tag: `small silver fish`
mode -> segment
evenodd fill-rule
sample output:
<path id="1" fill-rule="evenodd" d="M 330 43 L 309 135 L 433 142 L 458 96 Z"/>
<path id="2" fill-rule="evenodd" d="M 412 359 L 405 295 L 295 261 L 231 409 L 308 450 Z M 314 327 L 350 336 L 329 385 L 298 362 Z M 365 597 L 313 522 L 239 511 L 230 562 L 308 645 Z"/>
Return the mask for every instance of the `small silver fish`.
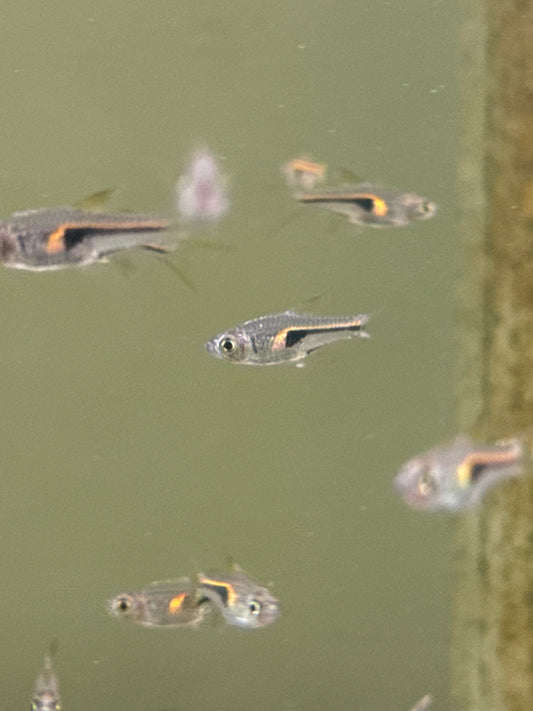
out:
<path id="1" fill-rule="evenodd" d="M 59 692 L 59 685 L 57 677 L 53 671 L 51 659 L 49 655 L 45 655 L 43 667 L 35 682 L 31 707 L 32 711 L 61 711 L 61 702 Z"/>
<path id="2" fill-rule="evenodd" d="M 112 213 L 96 212 L 68 207 L 57 207 L 32 210 L 15 213 L 7 220 L 0 223 L 0 261 L 7 267 L 32 271 L 48 271 L 71 267 L 83 267 L 103 260 L 115 253 L 138 248 L 161 252 L 167 252 L 177 247 L 183 236 L 179 234 L 174 222 L 164 217 L 153 215 L 129 213 Z"/>
<path id="3" fill-rule="evenodd" d="M 221 171 L 217 161 L 207 148 L 203 148 L 195 153 L 185 171 L 178 180 L 176 190 L 176 208 L 183 221 L 188 222 L 200 221 L 205 222 L 216 222 L 230 209 L 230 203 L 228 195 L 227 180 Z"/>
<path id="4" fill-rule="evenodd" d="M 363 314 L 352 316 L 319 316 L 300 314 L 290 310 L 280 313 L 261 317 L 247 321 L 229 330 L 218 335 L 206 343 L 206 349 L 213 355 L 233 362 L 254 365 L 269 365 L 285 362 L 292 362 L 302 360 L 311 352 L 325 345 L 339 340 L 357 337 L 368 338 L 368 333 L 364 330 L 369 317 Z"/>
<path id="5" fill-rule="evenodd" d="M 280 603 L 272 594 L 268 588 L 256 582 L 239 567 L 235 565 L 227 572 L 216 572 L 208 574 L 198 573 L 198 590 L 200 597 L 204 597 L 212 601 L 220 611 L 228 624 L 235 626 L 253 629 L 267 626 L 276 620 L 280 613 Z"/>
<path id="6" fill-rule="evenodd" d="M 107 608 L 109 613 L 114 616 L 145 627 L 197 627 L 216 610 L 209 600 L 199 598 L 194 585 L 189 577 L 182 577 L 177 579 L 152 583 L 138 592 L 124 592 L 117 595 L 107 602 Z"/>
<path id="7" fill-rule="evenodd" d="M 356 224 L 362 224 L 374 227 L 407 226 L 413 221 L 431 218 L 436 214 L 437 206 L 433 201 L 413 193 L 408 193 L 392 188 L 379 187 L 369 183 L 362 183 L 338 188 L 327 188 L 305 192 L 294 192 L 295 199 L 304 204 L 314 204 L 347 217 L 349 222 Z"/>
<path id="8" fill-rule="evenodd" d="M 530 452 L 523 439 L 515 438 L 499 441 L 493 444 L 479 444 L 465 436 L 458 436 L 450 442 L 436 446 L 406 462 L 399 470 L 394 481 L 394 487 L 401 498 L 412 508 L 428 511 L 446 510 L 451 511 L 458 511 L 472 507 L 478 504 L 488 489 L 503 480 L 521 475 Z"/>

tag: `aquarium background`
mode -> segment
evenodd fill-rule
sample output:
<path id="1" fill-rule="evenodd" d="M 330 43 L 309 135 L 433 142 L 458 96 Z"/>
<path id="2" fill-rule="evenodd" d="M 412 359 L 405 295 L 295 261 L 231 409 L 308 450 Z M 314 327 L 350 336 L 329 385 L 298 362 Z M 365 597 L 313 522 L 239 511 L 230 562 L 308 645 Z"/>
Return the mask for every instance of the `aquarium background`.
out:
<path id="1" fill-rule="evenodd" d="M 453 301 L 459 263 L 454 177 L 459 116 L 457 101 L 457 18 L 451 1 L 229 2 L 26 2 L 5 2 L 0 11 L 1 216 L 29 208 L 71 204 L 99 190 L 114 188 L 110 208 L 170 212 L 175 182 L 195 147 L 205 144 L 218 156 L 230 182 L 232 210 L 218 225 L 201 231 L 169 260 L 187 279 L 155 255 L 135 253 L 89 269 L 40 274 L 1 270 L 1 430 L 0 571 L 2 582 L 3 706 L 28 709 L 35 677 L 52 639 L 59 641 L 55 663 L 65 711 L 100 709 L 138 711 L 340 709 L 407 711 L 425 692 L 434 693 L 436 710 L 446 709 L 451 579 L 451 518 L 411 512 L 395 497 L 390 481 L 403 460 L 455 433 L 453 387 L 455 349 Z M 106 614 L 105 599 L 125 589 L 135 590 L 152 581 L 224 566 L 229 556 L 273 590 L 283 603 L 283 615 L 272 627 L 250 632 L 222 626 L 197 630 L 149 630 L 122 623 Z M 322 314 L 370 313 L 370 341 L 339 342 L 312 355 L 303 367 L 249 368 L 211 359 L 202 346 L 208 337 L 243 320 L 293 307 Z M 280 165 L 303 154 L 371 181 L 425 194 L 440 204 L 437 218 L 402 229 L 375 230 L 355 226 L 327 211 L 296 205 L 283 182 Z"/>

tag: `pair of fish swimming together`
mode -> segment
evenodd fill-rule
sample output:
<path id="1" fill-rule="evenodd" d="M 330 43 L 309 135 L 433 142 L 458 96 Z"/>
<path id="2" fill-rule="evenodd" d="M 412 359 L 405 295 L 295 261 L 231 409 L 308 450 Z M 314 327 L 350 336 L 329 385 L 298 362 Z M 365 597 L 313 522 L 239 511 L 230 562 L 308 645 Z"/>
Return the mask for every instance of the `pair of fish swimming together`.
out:
<path id="1" fill-rule="evenodd" d="M 280 603 L 267 587 L 257 582 L 238 566 L 232 565 L 230 570 L 213 572 L 208 574 L 198 573 L 195 580 L 185 576 L 176 579 L 151 583 L 140 591 L 120 593 L 108 601 L 108 611 L 114 616 L 145 627 L 196 627 L 207 621 L 224 620 L 228 625 L 249 629 L 255 629 L 267 626 L 276 620 L 280 613 Z"/>
<path id="2" fill-rule="evenodd" d="M 81 267 L 106 260 L 113 254 L 137 248 L 166 253 L 178 247 L 188 236 L 188 228 L 196 222 L 217 222 L 228 210 L 230 205 L 227 188 L 227 181 L 213 155 L 205 148 L 196 153 L 176 185 L 175 215 L 171 216 L 128 213 L 109 213 L 65 207 L 36 209 L 15 213 L 0 225 L 0 261 L 8 267 L 33 271 L 49 271 L 69 267 Z M 325 166 L 296 158 L 286 168 L 289 184 L 294 187 L 293 197 L 303 204 L 314 204 L 343 215 L 351 222 L 376 227 L 405 226 L 416 220 L 432 217 L 436 211 L 435 203 L 415 194 L 389 188 L 380 188 L 369 183 L 363 183 L 330 188 L 303 190 L 318 174 L 325 175 Z"/>

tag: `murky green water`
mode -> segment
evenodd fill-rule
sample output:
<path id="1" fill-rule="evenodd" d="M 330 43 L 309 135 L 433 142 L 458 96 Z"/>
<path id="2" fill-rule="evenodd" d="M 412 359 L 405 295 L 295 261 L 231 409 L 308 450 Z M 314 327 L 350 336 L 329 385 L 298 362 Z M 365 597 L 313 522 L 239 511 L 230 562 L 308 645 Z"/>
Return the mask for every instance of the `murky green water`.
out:
<path id="1" fill-rule="evenodd" d="M 1 271 L 2 488 L 0 524 L 4 662 L 1 676 L 5 708 L 27 708 L 34 680 L 51 639 L 60 641 L 56 663 L 65 711 L 136 709 L 144 711 L 322 709 L 405 710 L 428 690 L 437 697 L 435 709 L 446 709 L 450 579 L 450 519 L 414 514 L 397 501 L 389 483 L 400 462 L 453 432 L 453 292 L 457 269 L 454 191 L 454 133 L 459 119 L 456 98 L 456 20 L 452 2 L 232 2 L 53 2 L 4 3 L 0 11 L 1 169 L 2 216 L 23 208 L 69 203 L 102 188 L 117 187 L 115 206 L 152 211 L 168 207 L 174 179 L 199 139 L 221 155 L 232 182 L 233 211 L 209 237 L 224 248 L 191 247 L 173 257 L 197 287 L 193 292 L 153 256 L 139 255 L 85 271 L 44 274 Z M 253 633 L 227 628 L 174 631 L 147 630 L 118 623 L 106 614 L 105 599 L 121 589 L 224 564 L 228 554 L 262 581 L 272 581 L 285 613 L 274 626 Z M 339 343 L 312 356 L 304 368 L 240 368 L 209 358 L 202 345 L 212 334 L 247 318 L 299 305 L 319 294 L 312 310 L 324 313 L 372 312 L 371 341 Z M 326 212 L 294 206 L 280 178 L 279 164 L 301 152 L 369 178 L 424 193 L 442 205 L 437 219 L 405 230 L 363 231 Z"/>

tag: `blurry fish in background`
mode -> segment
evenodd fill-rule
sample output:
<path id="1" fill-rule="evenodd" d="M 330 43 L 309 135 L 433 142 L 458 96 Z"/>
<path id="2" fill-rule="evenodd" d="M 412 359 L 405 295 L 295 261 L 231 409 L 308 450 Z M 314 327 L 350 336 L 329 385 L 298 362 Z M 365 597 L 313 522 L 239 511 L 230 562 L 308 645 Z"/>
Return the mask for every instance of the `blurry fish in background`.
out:
<path id="1" fill-rule="evenodd" d="M 117 595 L 107 602 L 107 608 L 109 613 L 114 616 L 145 627 L 197 627 L 216 612 L 214 605 L 207 599 L 199 599 L 194 585 L 189 577 L 182 577 L 178 579 L 152 583 L 137 592 L 124 592 Z"/>
<path id="2" fill-rule="evenodd" d="M 179 228 L 176 221 L 163 216 L 146 214 L 101 212 L 66 206 L 28 210 L 12 214 L 8 220 L 0 223 L 0 261 L 7 267 L 31 271 L 48 271 L 71 267 L 83 267 L 99 262 L 105 262 L 109 256 L 121 252 L 137 249 L 166 253 L 176 249 L 186 236 Z"/>
<path id="3" fill-rule="evenodd" d="M 61 704 L 58 679 L 53 670 L 50 654 L 46 654 L 44 658 L 44 664 L 42 669 L 36 679 L 33 693 L 31 711 L 61 711 Z"/>
<path id="4" fill-rule="evenodd" d="M 256 582 L 237 565 L 233 565 L 231 569 L 226 572 L 215 572 L 208 574 L 198 573 L 198 588 L 199 596 L 211 600 L 221 612 L 226 622 L 230 625 L 252 629 L 267 626 L 276 620 L 280 613 L 280 603 L 272 594 L 268 588 Z"/>
<path id="5" fill-rule="evenodd" d="M 519 476 L 531 462 L 531 446 L 526 438 L 515 438 L 498 441 L 493 444 L 480 444 L 465 436 L 458 436 L 450 442 L 436 446 L 406 462 L 399 470 L 394 480 L 394 487 L 401 498 L 412 508 L 428 511 L 446 510 L 451 511 L 459 511 L 470 508 L 479 503 L 486 492 L 495 485 L 507 479 Z"/>
<path id="6" fill-rule="evenodd" d="M 431 706 L 433 702 L 433 698 L 431 694 L 427 694 L 416 703 L 409 711 L 425 711 Z"/>
<path id="7" fill-rule="evenodd" d="M 176 187 L 176 210 L 184 224 L 199 223 L 215 223 L 227 213 L 230 207 L 227 178 L 223 174 L 216 159 L 205 146 L 195 152 L 184 172 L 178 180 Z"/>
<path id="8" fill-rule="evenodd" d="M 327 169 L 326 165 L 314 162 L 305 158 L 297 158 L 290 161 L 282 166 L 282 171 L 289 187 L 299 190 L 310 190 L 316 187 L 317 184 L 323 183 L 326 177 Z"/>
<path id="9" fill-rule="evenodd" d="M 436 213 L 437 207 L 434 202 L 417 194 L 404 192 L 391 188 L 381 187 L 368 183 L 336 187 L 327 187 L 319 190 L 297 191 L 292 196 L 301 203 L 317 205 L 324 208 L 347 217 L 350 223 L 370 226 L 378 228 L 395 226 L 400 227 L 409 225 L 412 221 L 423 220 L 433 217 Z"/>
<path id="10" fill-rule="evenodd" d="M 318 316 L 302 314 L 290 310 L 281 313 L 259 317 L 245 322 L 216 336 L 206 343 L 206 348 L 211 355 L 237 363 L 252 365 L 270 365 L 279 363 L 300 361 L 313 351 L 325 345 L 339 340 L 357 337 L 370 338 L 365 328 L 369 316 L 362 314 L 351 316 Z"/>

